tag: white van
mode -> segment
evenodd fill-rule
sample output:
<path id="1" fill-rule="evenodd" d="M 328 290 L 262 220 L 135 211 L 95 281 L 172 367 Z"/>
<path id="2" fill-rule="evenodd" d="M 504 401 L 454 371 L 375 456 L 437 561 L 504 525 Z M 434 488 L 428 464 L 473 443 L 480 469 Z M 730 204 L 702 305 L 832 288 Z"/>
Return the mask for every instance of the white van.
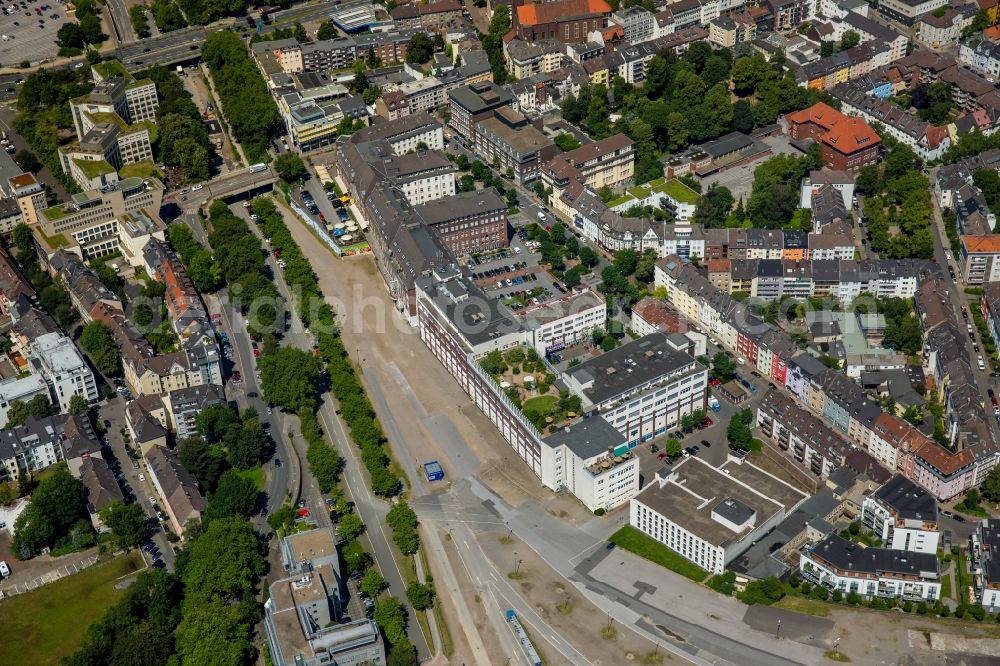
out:
<path id="1" fill-rule="evenodd" d="M 537 214 L 537 219 L 540 221 L 545 221 L 547 218 L 544 212 L 539 211 Z"/>
<path id="2" fill-rule="evenodd" d="M 10 569 L 5 561 L 0 561 L 0 577 L 7 578 L 10 574 Z"/>

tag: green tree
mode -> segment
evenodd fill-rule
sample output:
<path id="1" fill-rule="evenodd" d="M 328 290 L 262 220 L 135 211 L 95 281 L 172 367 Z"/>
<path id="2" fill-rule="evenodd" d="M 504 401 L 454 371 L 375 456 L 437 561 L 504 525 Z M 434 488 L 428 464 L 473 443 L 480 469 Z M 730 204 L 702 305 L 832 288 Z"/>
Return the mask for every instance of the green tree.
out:
<path id="1" fill-rule="evenodd" d="M 210 445 L 201 437 L 188 437 L 178 442 L 178 457 L 182 465 L 197 479 L 202 492 L 208 494 L 214 491 L 226 466 L 224 453 L 220 447 L 214 447 Z"/>
<path id="2" fill-rule="evenodd" d="M 67 467 L 62 464 L 55 467 L 49 476 L 41 480 L 32 494 L 30 502 L 14 523 L 15 534 L 13 544 L 13 549 L 20 559 L 29 559 L 39 554 L 43 548 L 54 546 L 56 542 L 69 534 L 71 530 L 81 522 L 89 526 L 89 521 L 84 499 L 84 489 L 82 483 L 71 475 Z"/>
<path id="3" fill-rule="evenodd" d="M 34 173 L 40 170 L 43 166 L 34 153 L 28 150 L 23 149 L 18 151 L 14 156 L 14 161 L 22 171 Z"/>
<path id="4" fill-rule="evenodd" d="M 670 459 L 674 459 L 680 456 L 683 449 L 682 443 L 675 438 L 670 438 L 666 441 L 664 450 Z"/>
<path id="5" fill-rule="evenodd" d="M 318 28 L 316 38 L 320 41 L 324 41 L 338 37 L 338 30 L 331 20 L 324 20 Z"/>
<path id="6" fill-rule="evenodd" d="M 735 375 L 736 365 L 728 355 L 723 352 L 717 352 L 712 358 L 712 370 L 716 378 L 723 382 L 728 381 Z"/>
<path id="7" fill-rule="evenodd" d="M 980 486 L 980 490 L 982 497 L 991 502 L 1000 502 L 1000 466 L 995 466 L 989 473 Z"/>
<path id="8" fill-rule="evenodd" d="M 365 572 L 360 582 L 360 588 L 362 592 L 372 599 L 377 599 L 382 591 L 388 587 L 388 584 L 376 568 L 368 568 Z"/>
<path id="9" fill-rule="evenodd" d="M 267 400 L 291 412 L 297 412 L 300 408 L 314 409 L 316 402 L 316 387 L 321 367 L 320 360 L 310 353 L 293 347 L 282 347 L 272 350 L 265 350 L 258 359 L 263 393 Z"/>
<path id="10" fill-rule="evenodd" d="M 123 504 L 118 501 L 114 501 L 100 512 L 101 521 L 112 531 L 119 548 L 126 550 L 137 547 L 142 541 L 147 529 L 147 516 L 138 504 Z"/>
<path id="11" fill-rule="evenodd" d="M 855 30 L 848 30 L 843 33 L 840 43 L 840 50 L 847 50 L 856 46 L 860 43 L 860 36 Z"/>
<path id="12" fill-rule="evenodd" d="M 433 42 L 426 32 L 417 32 L 411 38 L 408 44 L 406 54 L 406 61 L 410 63 L 421 64 L 429 62 L 434 52 L 434 46 Z"/>
<path id="13" fill-rule="evenodd" d="M 286 152 L 278 156 L 275 162 L 275 168 L 280 178 L 287 183 L 296 183 L 305 180 L 309 174 L 303 161 L 296 153 Z"/>
<path id="14" fill-rule="evenodd" d="M 146 15 L 146 6 L 141 4 L 132 6 L 129 10 L 129 15 L 136 35 L 141 38 L 145 38 L 149 36 L 149 27 Z"/>
<path id="15" fill-rule="evenodd" d="M 338 537 L 342 540 L 351 540 L 361 534 L 364 529 L 364 525 L 362 519 L 356 514 L 350 513 L 341 517 L 338 526 L 337 531 Z"/>
<path id="16" fill-rule="evenodd" d="M 416 581 L 409 583 L 406 589 L 407 598 L 411 606 L 418 610 L 426 610 L 433 604 L 435 593 L 433 585 L 426 583 L 422 584 Z"/>
<path id="17" fill-rule="evenodd" d="M 22 426 L 25 424 L 30 413 L 27 403 L 21 400 L 14 400 L 9 405 L 7 413 L 7 417 L 6 428 L 10 429 Z"/>
<path id="18" fill-rule="evenodd" d="M 110 330 L 104 323 L 95 320 L 84 326 L 79 342 L 81 346 L 90 356 L 99 372 L 107 376 L 114 376 L 119 374 L 119 363 L 120 347 L 113 337 Z"/>
<path id="19" fill-rule="evenodd" d="M 772 75 L 772 70 L 762 55 L 757 55 L 738 58 L 734 63 L 730 74 L 731 82 L 737 94 L 743 96 L 749 95 L 756 91 L 758 86 Z"/>
<path id="20" fill-rule="evenodd" d="M 257 501 L 257 491 L 253 482 L 240 474 L 235 470 L 227 470 L 219 479 L 216 489 L 207 502 L 205 513 L 205 522 L 234 516 L 246 519 L 255 513 Z"/>
<path id="21" fill-rule="evenodd" d="M 85 41 L 84 35 L 79 24 L 71 22 L 67 22 L 62 25 L 57 32 L 57 44 L 62 47 L 67 48 L 83 48 Z"/>
<path id="22" fill-rule="evenodd" d="M 373 617 L 375 623 L 382 631 L 391 645 L 395 645 L 406 639 L 405 633 L 406 627 L 406 613 L 400 601 L 389 595 L 376 601 Z"/>

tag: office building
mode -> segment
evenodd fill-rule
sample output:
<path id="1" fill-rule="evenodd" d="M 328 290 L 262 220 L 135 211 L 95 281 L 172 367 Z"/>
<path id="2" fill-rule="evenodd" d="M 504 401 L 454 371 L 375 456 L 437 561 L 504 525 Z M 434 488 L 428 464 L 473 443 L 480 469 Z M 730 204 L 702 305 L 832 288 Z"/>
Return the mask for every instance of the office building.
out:
<path id="1" fill-rule="evenodd" d="M 732 457 L 718 469 L 696 457 L 686 457 L 672 466 L 662 468 L 645 488 L 630 501 L 629 524 L 712 574 L 721 574 L 727 565 L 741 555 L 758 539 L 778 524 L 805 499 L 806 495 L 747 462 L 739 462 Z"/>

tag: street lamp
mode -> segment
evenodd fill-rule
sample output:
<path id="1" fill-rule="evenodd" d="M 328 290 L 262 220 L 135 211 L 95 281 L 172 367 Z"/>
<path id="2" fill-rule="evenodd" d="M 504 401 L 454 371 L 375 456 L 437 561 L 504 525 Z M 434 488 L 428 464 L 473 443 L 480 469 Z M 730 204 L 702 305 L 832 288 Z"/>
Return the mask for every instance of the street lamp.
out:
<path id="1" fill-rule="evenodd" d="M 781 620 L 779 619 L 778 618 L 775 636 L 777 638 L 779 638 L 780 629 L 781 625 Z"/>

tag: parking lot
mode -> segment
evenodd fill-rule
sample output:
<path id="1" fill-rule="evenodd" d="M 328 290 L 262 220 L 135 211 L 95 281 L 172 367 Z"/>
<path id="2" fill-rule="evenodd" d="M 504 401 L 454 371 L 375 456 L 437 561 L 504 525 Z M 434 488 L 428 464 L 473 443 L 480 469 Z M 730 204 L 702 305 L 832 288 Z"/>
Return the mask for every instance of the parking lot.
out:
<path id="1" fill-rule="evenodd" d="M 468 259 L 468 268 L 477 284 L 483 288 L 489 296 L 500 299 L 502 303 L 515 312 L 561 298 L 567 294 L 567 289 L 539 264 L 540 255 L 532 252 L 524 245 L 524 241 L 515 235 L 509 248 Z"/>
<path id="2" fill-rule="evenodd" d="M 44 0 L 24 0 L 15 4 L 8 2 L 1 5 L 6 8 L 17 7 L 11 14 L 0 13 L 0 66 L 16 66 L 27 59 L 34 64 L 44 59 L 55 57 L 58 52 L 56 36 L 59 29 L 68 19 L 65 14 L 63 5 Z"/>

